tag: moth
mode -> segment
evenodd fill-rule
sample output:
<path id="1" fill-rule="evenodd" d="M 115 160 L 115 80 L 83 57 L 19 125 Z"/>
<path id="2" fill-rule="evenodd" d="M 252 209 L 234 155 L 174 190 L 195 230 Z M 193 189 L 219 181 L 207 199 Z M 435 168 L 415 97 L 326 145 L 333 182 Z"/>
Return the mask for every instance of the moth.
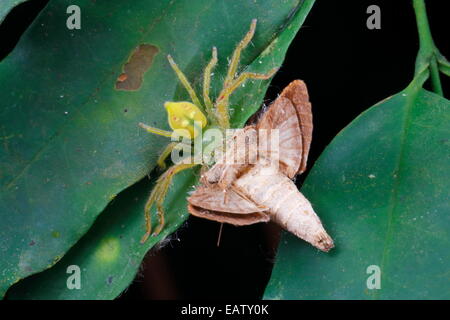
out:
<path id="1" fill-rule="evenodd" d="M 312 113 L 306 86 L 303 81 L 295 80 L 288 85 L 255 124 L 247 126 L 229 140 L 223 157 L 229 157 L 225 162 L 222 158 L 201 176 L 200 186 L 188 197 L 188 209 L 191 214 L 198 217 L 239 226 L 263 222 L 274 221 L 288 231 L 326 253 L 334 246 L 332 238 L 328 235 L 310 203 L 297 188 L 292 179 L 305 171 L 312 138 Z M 279 136 L 279 144 L 273 147 L 268 141 L 275 130 Z M 269 134 L 261 135 L 257 133 L 267 130 Z M 261 151 L 260 145 L 271 146 Z M 270 158 L 277 153 L 276 161 Z M 243 134 L 248 139 L 242 139 Z"/>

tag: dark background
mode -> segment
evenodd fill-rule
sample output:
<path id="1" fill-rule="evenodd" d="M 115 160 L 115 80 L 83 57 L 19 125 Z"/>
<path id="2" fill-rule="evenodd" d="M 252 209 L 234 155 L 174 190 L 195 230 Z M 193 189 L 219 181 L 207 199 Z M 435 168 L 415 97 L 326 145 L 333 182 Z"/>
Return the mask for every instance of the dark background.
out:
<path id="1" fill-rule="evenodd" d="M 336 134 L 362 112 L 379 101 L 405 88 L 413 77 L 415 59 L 418 48 L 418 40 L 412 1 L 406 0 L 362 1 L 348 1 L 317 0 L 312 10 L 291 46 L 281 69 L 275 77 L 265 99 L 270 102 L 291 81 L 299 77 L 307 83 L 314 112 L 314 135 L 309 161 L 310 167 Z M 261 224 L 245 227 L 223 226 L 220 247 L 216 246 L 220 224 L 191 217 L 163 248 L 155 249 L 149 253 L 135 281 L 119 299 L 147 299 L 198 298 L 206 299 L 229 298 L 260 298 L 269 279 L 280 232 L 277 226 L 269 224 Z M 44 0 L 34 0 L 16 7 L 0 27 L 0 60 L 14 48 L 21 35 L 48 1 Z M 427 6 L 431 29 L 435 42 L 444 55 L 448 55 L 448 35 L 449 27 L 445 1 L 427 0 Z M 369 30 L 366 26 L 366 8 L 373 3 L 381 7 L 381 30 Z M 448 92 L 449 84 L 448 78 L 442 78 L 444 92 Z M 296 180 L 299 187 L 308 172 Z"/>

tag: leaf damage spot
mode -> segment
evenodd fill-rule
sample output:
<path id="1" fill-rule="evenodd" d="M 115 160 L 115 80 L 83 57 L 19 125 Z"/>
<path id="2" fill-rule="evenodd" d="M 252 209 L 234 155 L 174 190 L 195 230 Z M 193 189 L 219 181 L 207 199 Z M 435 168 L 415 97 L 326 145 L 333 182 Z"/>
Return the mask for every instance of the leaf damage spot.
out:
<path id="1" fill-rule="evenodd" d="M 127 62 L 123 67 L 123 71 L 118 77 L 116 81 L 115 88 L 117 90 L 134 91 L 139 90 L 142 84 L 144 74 L 148 71 L 151 66 L 153 62 L 154 57 L 158 54 L 159 50 L 156 46 L 149 44 L 141 44 L 134 50 Z"/>

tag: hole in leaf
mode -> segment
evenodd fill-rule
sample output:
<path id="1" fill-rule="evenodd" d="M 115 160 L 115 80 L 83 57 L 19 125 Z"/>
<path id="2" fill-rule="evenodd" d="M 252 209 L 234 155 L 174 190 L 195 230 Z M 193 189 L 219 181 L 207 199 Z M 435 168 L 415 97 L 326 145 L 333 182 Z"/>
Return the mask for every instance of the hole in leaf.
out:
<path id="1" fill-rule="evenodd" d="M 141 44 L 134 50 L 130 57 L 128 61 L 123 68 L 123 73 L 118 76 L 115 87 L 118 90 L 122 90 L 133 91 L 137 90 L 141 87 L 143 80 L 143 76 L 145 72 L 149 69 L 153 61 L 154 56 L 160 51 L 156 46 L 149 44 Z"/>

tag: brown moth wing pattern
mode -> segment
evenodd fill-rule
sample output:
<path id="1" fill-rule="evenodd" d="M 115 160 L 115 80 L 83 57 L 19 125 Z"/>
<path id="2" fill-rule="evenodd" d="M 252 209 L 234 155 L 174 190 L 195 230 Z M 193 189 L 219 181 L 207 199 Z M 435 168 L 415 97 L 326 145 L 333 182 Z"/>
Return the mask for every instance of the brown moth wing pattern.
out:
<path id="1" fill-rule="evenodd" d="M 279 143 L 278 147 L 279 155 L 270 154 L 273 152 L 269 142 L 260 141 L 264 146 L 268 144 L 269 148 L 261 148 L 259 151 L 260 156 L 269 159 L 274 156 L 279 157 L 279 168 L 282 173 L 292 179 L 298 172 L 302 162 L 302 133 L 296 109 L 289 99 L 279 96 L 270 106 L 258 122 L 257 126 L 258 130 L 266 129 L 268 134 L 267 139 L 270 139 L 270 130 L 274 129 L 278 129 L 279 139 Z M 260 139 L 265 136 L 260 134 Z"/>
<path id="2" fill-rule="evenodd" d="M 240 226 L 249 225 L 262 222 L 270 222 L 270 216 L 263 212 L 257 212 L 245 214 L 237 214 L 207 210 L 201 207 L 196 207 L 189 203 L 188 206 L 188 211 L 193 215 L 202 218 L 222 223 L 226 223 L 231 224 L 236 226 Z"/>
<path id="3" fill-rule="evenodd" d="M 231 186 L 241 173 L 249 167 L 248 162 L 256 162 L 257 150 L 257 138 L 255 126 L 247 126 L 243 130 L 239 130 L 227 143 L 227 151 L 219 161 L 206 172 L 202 174 L 201 181 L 202 185 L 198 186 L 188 199 L 188 211 L 193 215 L 198 217 L 223 223 L 227 223 L 239 226 L 247 225 L 262 222 L 268 222 L 270 218 L 264 206 L 259 206 L 250 200 L 235 192 Z M 234 162 L 237 164 L 229 164 L 229 162 Z M 247 147 L 242 147 L 244 143 Z M 245 140 L 246 135 L 249 139 Z"/>
<path id="4" fill-rule="evenodd" d="M 300 124 L 302 133 L 302 145 L 303 145 L 301 166 L 298 171 L 299 174 L 303 173 L 306 169 L 306 165 L 311 143 L 312 139 L 313 126 L 311 106 L 308 93 L 307 88 L 304 82 L 300 80 L 294 80 L 284 89 L 280 95 L 280 97 L 284 97 L 290 100 L 296 109 Z"/>
<path id="5" fill-rule="evenodd" d="M 209 185 L 200 185 L 188 199 L 190 204 L 196 207 L 201 207 L 207 210 L 239 214 L 246 214 L 265 211 L 267 208 L 262 206 L 258 206 L 251 201 L 242 197 L 230 188 L 226 193 L 216 184 Z"/>
<path id="6" fill-rule="evenodd" d="M 231 224 L 239 226 L 248 225 L 260 222 L 268 222 L 270 219 L 269 215 L 265 212 L 266 208 L 262 206 L 258 206 L 251 201 L 243 198 L 236 193 L 231 189 L 224 192 L 218 184 L 200 185 L 188 199 L 188 210 L 192 215 L 214 221 Z"/>

